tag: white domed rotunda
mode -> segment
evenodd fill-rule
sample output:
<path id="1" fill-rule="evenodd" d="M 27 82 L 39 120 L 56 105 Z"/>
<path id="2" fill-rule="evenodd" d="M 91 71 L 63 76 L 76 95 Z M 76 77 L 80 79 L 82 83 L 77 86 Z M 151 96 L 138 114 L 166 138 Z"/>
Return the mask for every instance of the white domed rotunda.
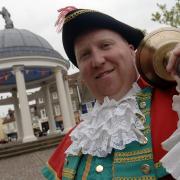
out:
<path id="1" fill-rule="evenodd" d="M 57 92 L 58 96 L 63 119 L 64 128 L 66 133 L 74 124 L 74 120 L 73 113 L 67 78 L 67 71 L 70 66 L 69 62 L 62 57 L 45 39 L 36 34 L 24 29 L 20 29 L 14 28 L 13 24 L 8 13 L 6 9 L 2 9 L 1 13 L 5 21 L 5 29 L 0 31 L 0 92 L 3 93 L 9 92 L 12 93 L 12 97 L 0 100 L 0 105 L 14 104 L 14 106 L 16 123 L 17 127 L 18 140 L 25 142 L 36 140 L 36 138 L 33 131 L 31 115 L 29 107 L 29 101 L 34 99 L 36 95 L 27 96 L 27 90 L 34 88 L 41 87 L 41 89 L 45 94 L 48 119 L 49 127 L 50 132 L 55 132 L 56 130 L 52 107 L 51 99 L 49 89 L 52 83 L 56 83 Z"/>

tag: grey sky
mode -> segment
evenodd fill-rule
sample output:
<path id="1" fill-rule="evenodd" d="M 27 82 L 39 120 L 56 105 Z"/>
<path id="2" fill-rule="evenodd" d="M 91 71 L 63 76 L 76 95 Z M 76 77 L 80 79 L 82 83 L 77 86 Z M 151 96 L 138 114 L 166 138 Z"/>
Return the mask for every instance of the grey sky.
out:
<path id="1" fill-rule="evenodd" d="M 11 19 L 13 20 L 15 28 L 22 29 L 26 29 L 45 38 L 53 47 L 55 49 L 60 52 L 63 57 L 67 59 L 67 57 L 64 52 L 61 41 L 61 33 L 58 34 L 54 25 L 58 15 L 57 10 L 64 7 L 69 5 L 74 6 L 78 8 L 88 8 L 98 10 L 108 14 L 118 19 L 119 20 L 137 28 L 145 29 L 149 32 L 158 28 L 163 27 L 163 25 L 156 23 L 151 20 L 151 14 L 157 10 L 158 10 L 157 3 L 163 4 L 167 4 L 167 7 L 171 7 L 175 4 L 175 0 L 89 0 L 91 1 L 85 0 L 0 0 L 0 11 L 4 5 L 11 14 Z M 4 20 L 0 15 L 0 29 L 4 29 Z M 0 115 L 5 112 L 1 106 L 0 111 Z M 69 71 L 71 73 L 75 71 L 74 69 Z"/>

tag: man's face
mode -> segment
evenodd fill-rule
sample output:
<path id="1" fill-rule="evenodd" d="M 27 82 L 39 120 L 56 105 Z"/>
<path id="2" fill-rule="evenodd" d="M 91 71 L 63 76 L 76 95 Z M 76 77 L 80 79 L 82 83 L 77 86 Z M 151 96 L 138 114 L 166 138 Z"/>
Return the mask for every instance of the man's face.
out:
<path id="1" fill-rule="evenodd" d="M 96 99 L 102 102 L 105 96 L 118 100 L 124 96 L 129 90 L 132 86 L 132 83 L 136 81 L 137 77 L 136 70 L 134 64 L 135 53 L 133 49 L 133 46 L 128 44 L 119 34 L 113 31 L 105 29 L 97 29 L 80 36 L 76 39 L 75 44 L 75 54 L 80 72 L 81 77 L 82 79 Z"/>

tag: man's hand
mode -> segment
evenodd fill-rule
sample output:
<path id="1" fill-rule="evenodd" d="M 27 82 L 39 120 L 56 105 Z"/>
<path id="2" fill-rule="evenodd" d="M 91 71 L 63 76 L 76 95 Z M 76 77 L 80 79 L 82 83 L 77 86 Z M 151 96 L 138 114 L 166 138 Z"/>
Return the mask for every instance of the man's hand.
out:
<path id="1" fill-rule="evenodd" d="M 175 47 L 170 53 L 170 55 L 168 63 L 166 68 L 168 72 L 169 72 L 173 75 L 171 76 L 178 75 L 180 78 L 180 43 L 178 43 Z"/>

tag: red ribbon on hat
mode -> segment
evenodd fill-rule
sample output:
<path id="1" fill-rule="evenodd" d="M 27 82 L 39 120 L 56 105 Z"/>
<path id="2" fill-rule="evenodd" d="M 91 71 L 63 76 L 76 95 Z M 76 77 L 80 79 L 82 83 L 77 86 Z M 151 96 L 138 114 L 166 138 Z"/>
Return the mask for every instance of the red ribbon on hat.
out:
<path id="1" fill-rule="evenodd" d="M 55 26 L 57 26 L 57 32 L 60 32 L 61 31 L 65 20 L 65 16 L 70 12 L 78 8 L 74 7 L 75 6 L 68 6 L 64 8 L 62 8 L 58 10 L 59 14 L 57 21 L 55 22 Z"/>

